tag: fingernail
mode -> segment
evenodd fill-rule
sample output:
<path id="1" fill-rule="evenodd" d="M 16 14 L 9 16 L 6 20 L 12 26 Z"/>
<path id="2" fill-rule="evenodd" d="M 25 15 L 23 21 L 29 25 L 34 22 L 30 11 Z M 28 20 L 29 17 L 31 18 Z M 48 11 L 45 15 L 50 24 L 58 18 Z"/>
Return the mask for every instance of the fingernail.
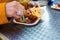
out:
<path id="1" fill-rule="evenodd" d="M 20 11 L 17 11 L 17 15 L 19 16 L 21 14 Z"/>

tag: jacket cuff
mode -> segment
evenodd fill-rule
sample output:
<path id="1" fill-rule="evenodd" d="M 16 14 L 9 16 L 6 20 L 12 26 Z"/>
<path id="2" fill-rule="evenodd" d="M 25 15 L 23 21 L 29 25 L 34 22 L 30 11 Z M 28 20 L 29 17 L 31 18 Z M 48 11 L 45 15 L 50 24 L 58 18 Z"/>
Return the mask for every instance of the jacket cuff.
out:
<path id="1" fill-rule="evenodd" d="M 5 9 L 6 3 L 0 3 L 0 24 L 2 24 L 9 23 L 6 15 Z"/>

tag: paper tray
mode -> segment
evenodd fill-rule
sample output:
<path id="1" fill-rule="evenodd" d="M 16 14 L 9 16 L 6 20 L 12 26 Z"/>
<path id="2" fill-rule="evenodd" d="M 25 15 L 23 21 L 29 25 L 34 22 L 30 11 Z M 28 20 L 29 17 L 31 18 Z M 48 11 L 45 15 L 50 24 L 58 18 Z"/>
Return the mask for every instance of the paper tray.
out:
<path id="1" fill-rule="evenodd" d="M 60 8 L 55 8 L 53 4 L 51 7 L 53 9 L 60 10 Z"/>
<path id="2" fill-rule="evenodd" d="M 13 21 L 13 22 L 18 24 L 29 25 L 34 25 L 38 23 L 40 19 L 38 19 L 33 23 L 29 23 L 31 24 L 24 23 L 16 22 L 15 18 Z"/>
<path id="3" fill-rule="evenodd" d="M 17 22 L 14 18 L 13 21 L 14 23 L 21 24 L 29 26 L 30 25 L 34 25 L 38 23 L 41 19 L 40 17 L 39 19 L 38 19 L 33 23 L 30 24 L 24 23 Z M 47 6 L 43 6 L 45 7 L 41 7 L 41 9 L 43 9 Z"/>

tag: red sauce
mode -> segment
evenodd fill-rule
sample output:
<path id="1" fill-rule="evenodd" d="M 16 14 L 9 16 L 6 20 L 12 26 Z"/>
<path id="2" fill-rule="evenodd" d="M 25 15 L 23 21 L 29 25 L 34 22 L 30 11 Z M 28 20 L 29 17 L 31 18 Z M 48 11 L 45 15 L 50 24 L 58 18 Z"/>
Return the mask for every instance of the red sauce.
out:
<path id="1" fill-rule="evenodd" d="M 60 7 L 60 4 L 57 4 L 58 7 Z"/>

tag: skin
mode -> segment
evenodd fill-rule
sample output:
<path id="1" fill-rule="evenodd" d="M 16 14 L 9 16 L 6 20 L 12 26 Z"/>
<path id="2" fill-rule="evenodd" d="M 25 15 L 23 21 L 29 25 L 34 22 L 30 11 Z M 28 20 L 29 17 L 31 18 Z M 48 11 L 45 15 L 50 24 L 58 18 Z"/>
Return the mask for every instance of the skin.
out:
<path id="1" fill-rule="evenodd" d="M 7 17 L 19 18 L 20 16 L 17 15 L 17 11 L 21 11 L 20 12 L 22 16 L 23 14 L 25 11 L 25 10 L 24 6 L 20 4 L 16 1 L 12 1 L 14 2 L 10 2 L 6 4 L 6 11 Z"/>
<path id="2" fill-rule="evenodd" d="M 15 18 L 17 18 L 15 19 L 20 18 L 20 16 L 23 16 L 26 10 L 25 10 L 24 6 L 20 4 L 16 1 L 13 1 L 6 4 L 6 13 L 7 17 Z M 39 7 L 39 3 L 37 2 L 30 1 L 28 4 L 28 8 L 37 7 Z M 20 15 L 17 15 L 17 11 L 20 11 Z"/>
<path id="3" fill-rule="evenodd" d="M 39 2 L 34 1 L 30 1 L 28 4 L 28 8 L 36 7 L 40 7 Z"/>

